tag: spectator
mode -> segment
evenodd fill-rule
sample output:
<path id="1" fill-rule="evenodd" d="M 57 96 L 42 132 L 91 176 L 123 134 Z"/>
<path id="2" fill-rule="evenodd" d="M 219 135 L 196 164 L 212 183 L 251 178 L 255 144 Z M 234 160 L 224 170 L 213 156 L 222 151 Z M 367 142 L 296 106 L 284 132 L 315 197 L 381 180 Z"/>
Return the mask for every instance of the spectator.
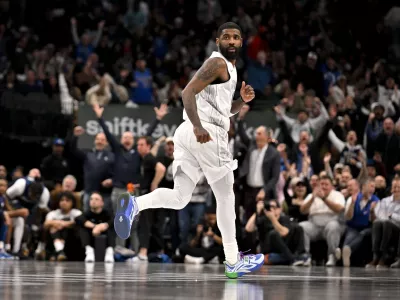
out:
<path id="1" fill-rule="evenodd" d="M 332 267 L 336 265 L 336 261 L 335 254 L 336 250 L 339 246 L 340 240 L 345 228 L 340 217 L 344 210 L 345 202 L 343 195 L 339 192 L 334 190 L 331 177 L 326 176 L 322 176 L 317 187 L 313 190 L 312 194 L 309 194 L 302 205 L 300 209 L 303 214 L 309 214 L 309 218 L 308 221 L 301 222 L 300 225 L 304 231 L 305 249 L 307 254 L 310 253 L 310 242 L 318 240 L 322 237 L 328 243 L 328 259 L 326 266 Z"/>
<path id="2" fill-rule="evenodd" d="M 14 259 L 14 257 L 10 255 L 6 252 L 8 247 L 10 249 L 10 245 L 8 239 L 7 240 L 8 234 L 8 230 L 10 230 L 11 222 L 11 220 L 6 209 L 6 198 L 5 194 L 7 189 L 7 180 L 4 178 L 0 178 L 0 260 L 3 259 Z"/>
<path id="3" fill-rule="evenodd" d="M 154 104 L 153 99 L 153 80 L 152 75 L 150 69 L 146 68 L 146 61 L 143 59 L 139 59 L 136 63 L 136 70 L 133 75 L 133 80 L 131 84 L 132 89 L 132 101 L 137 104 Z"/>
<path id="4" fill-rule="evenodd" d="M 82 244 L 85 248 L 86 254 L 85 262 L 95 262 L 94 251 L 94 239 L 99 236 L 102 235 L 106 236 L 107 240 L 107 246 L 104 260 L 107 263 L 114 263 L 114 252 L 113 248 L 115 245 L 115 236 L 113 226 L 113 218 L 111 214 L 104 209 L 104 202 L 102 197 L 98 192 L 93 192 L 90 197 L 90 210 L 83 213 L 82 215 L 75 219 L 75 221 L 80 227 L 80 233 Z"/>
<path id="5" fill-rule="evenodd" d="M 383 105 L 378 103 L 372 103 L 371 108 L 372 112 L 370 113 L 368 121 L 366 126 L 367 152 L 367 156 L 368 158 L 372 158 L 374 156 L 374 152 L 375 144 L 377 137 L 382 133 L 383 129 L 384 114 L 385 110 Z"/>
<path id="6" fill-rule="evenodd" d="M 383 199 L 389 196 L 390 194 L 387 187 L 386 179 L 382 176 L 376 176 L 374 180 L 375 182 L 376 189 L 375 190 L 375 194 L 379 199 Z"/>
<path id="7" fill-rule="evenodd" d="M 81 201 L 81 196 L 80 192 L 76 192 L 75 190 L 77 185 L 77 181 L 75 177 L 72 175 L 68 175 L 63 179 L 61 187 L 59 188 L 54 189 L 51 193 L 51 199 L 49 205 L 50 210 L 54 210 L 58 208 L 61 195 L 65 193 L 66 192 L 71 193 L 74 197 L 75 198 L 74 203 L 74 208 L 80 209 L 82 208 Z"/>
<path id="8" fill-rule="evenodd" d="M 393 240 L 399 240 L 400 226 L 400 179 L 395 179 L 392 181 L 391 196 L 383 199 L 377 204 L 374 211 L 376 218 L 373 224 L 372 231 L 372 239 L 373 245 L 372 249 L 374 254 L 373 259 L 366 267 L 369 268 L 386 268 L 389 255 L 389 250 Z M 393 267 L 399 267 L 400 263 L 398 259 L 393 265 Z M 398 258 L 400 258 L 400 252 L 397 252 Z M 393 245 L 399 249 L 398 245 Z"/>
<path id="9" fill-rule="evenodd" d="M 86 33 L 82 35 L 81 39 L 79 39 L 77 28 L 77 21 L 74 17 L 71 20 L 71 28 L 73 40 L 75 44 L 76 48 L 76 58 L 78 62 L 86 63 L 86 62 L 89 57 L 94 51 L 100 41 L 105 22 L 101 21 L 98 25 L 98 30 L 95 38 L 91 43 L 90 36 Z"/>
<path id="10" fill-rule="evenodd" d="M 258 127 L 255 132 L 255 139 L 250 139 L 244 129 L 243 121 L 239 119 L 238 126 L 238 133 L 242 141 L 248 149 L 247 153 L 240 170 L 239 171 L 239 179 L 243 180 L 244 192 L 244 207 L 247 220 L 251 217 L 256 210 L 256 204 L 254 200 L 272 199 L 276 198 L 276 185 L 279 179 L 280 167 L 280 156 L 277 150 L 270 144 L 268 142 L 271 137 L 269 129 L 263 126 Z"/>
<path id="11" fill-rule="evenodd" d="M 196 234 L 190 242 L 185 244 L 180 247 L 180 253 L 185 259 L 185 263 L 192 264 L 215 263 L 219 263 L 218 258 L 222 251 L 222 241 L 221 234 L 218 228 L 216 219 L 215 208 L 210 207 L 206 212 L 205 218 L 205 222 L 198 224 L 196 230 Z"/>
<path id="12" fill-rule="evenodd" d="M 311 142 L 314 134 L 318 129 L 323 127 L 327 121 L 329 117 L 328 118 L 328 113 L 322 103 L 320 105 L 321 109 L 321 113 L 319 117 L 311 119 L 309 119 L 309 114 L 305 111 L 300 111 L 297 116 L 297 120 L 291 118 L 285 115 L 285 114 L 279 106 L 275 106 L 275 111 L 277 115 L 278 120 L 282 119 L 286 124 L 291 133 L 292 140 L 296 143 L 300 142 L 299 138 L 301 132 L 305 131 L 309 133 L 311 137 Z"/>
<path id="13" fill-rule="evenodd" d="M 141 181 L 140 156 L 136 150 L 136 146 L 134 143 L 134 137 L 132 132 L 124 132 L 121 137 L 121 141 L 119 143 L 109 130 L 102 117 L 104 109 L 98 105 L 94 104 L 93 109 L 98 119 L 100 125 L 115 156 L 112 182 L 113 188 L 111 198 L 113 209 L 115 209 L 116 202 L 118 197 L 121 193 L 126 192 L 128 184 L 137 184 Z M 155 108 L 156 118 L 153 123 L 149 127 L 146 136 L 151 136 L 160 121 L 167 113 L 167 107 L 164 103 L 160 108 Z"/>
<path id="14" fill-rule="evenodd" d="M 25 223 L 25 219 L 29 216 L 37 217 L 40 214 L 47 212 L 50 195 L 49 191 L 40 180 L 40 171 L 37 169 L 32 169 L 26 178 L 20 178 L 11 186 L 6 190 L 6 195 L 9 202 L 6 205 L 9 217 L 12 218 L 13 223 L 14 235 L 13 253 L 15 254 L 20 253 Z M 44 243 L 39 243 L 37 250 L 40 251 L 44 249 Z M 30 254 L 24 251 L 28 249 L 25 246 L 22 252 L 23 256 L 27 256 Z"/>
<path id="15" fill-rule="evenodd" d="M 206 203 L 207 199 L 210 195 L 210 187 L 205 177 L 203 175 L 198 182 L 192 194 L 191 200 L 184 208 L 178 211 L 179 222 L 179 226 L 181 242 L 186 243 L 188 242 L 189 234 L 192 231 L 196 230 L 196 225 L 200 224 L 201 219 L 204 215 L 206 208 Z"/>
<path id="16" fill-rule="evenodd" d="M 306 65 L 300 68 L 294 79 L 295 87 L 298 83 L 302 83 L 302 84 L 306 90 L 312 89 L 316 92 L 317 98 L 318 96 L 321 100 L 323 96 L 323 92 L 324 82 L 323 75 L 316 67 L 317 62 L 318 58 L 317 54 L 313 52 L 309 52 L 307 56 L 307 61 Z"/>
<path id="17" fill-rule="evenodd" d="M 374 160 L 378 162 L 382 162 L 389 177 L 392 178 L 395 172 L 394 168 L 400 161 L 400 154 L 399 150 L 400 142 L 400 138 L 394 134 L 394 121 L 390 118 L 385 118 L 383 125 L 383 131 L 377 138 L 375 143 L 376 147 L 375 153 Z"/>
<path id="18" fill-rule="evenodd" d="M 64 251 L 66 240 L 67 242 L 69 234 L 75 234 L 72 230 L 75 224 L 75 219 L 83 213 L 75 207 L 75 202 L 76 200 L 73 194 L 69 192 L 65 192 L 61 194 L 59 201 L 59 208 L 48 213 L 45 220 L 44 224 L 44 228 L 50 233 L 50 237 L 56 253 L 56 257 L 53 256 L 50 260 L 65 261 L 67 258 Z"/>
<path id="19" fill-rule="evenodd" d="M 358 250 L 359 250 L 364 238 L 371 234 L 371 230 L 370 225 L 374 218 L 373 213 L 375 207 L 379 201 L 378 197 L 374 195 L 375 189 L 375 183 L 371 179 L 365 182 L 362 187 L 362 191 L 360 191 L 360 185 L 354 178 L 348 182 L 348 193 L 351 195 L 346 202 L 345 214 L 345 218 L 347 221 L 347 226 L 343 244 L 342 255 L 343 265 L 346 267 L 350 267 L 350 259 L 352 254 Z"/>
<path id="20" fill-rule="evenodd" d="M 111 92 L 110 84 L 107 80 L 107 76 L 103 76 L 101 79 L 99 84 L 95 85 L 89 89 L 86 93 L 86 102 L 90 105 L 97 104 L 101 106 L 104 106 L 110 103 L 112 97 Z"/>
<path id="21" fill-rule="evenodd" d="M 248 83 L 253 87 L 255 92 L 257 96 L 263 95 L 265 87 L 270 84 L 271 84 L 273 80 L 273 76 L 271 67 L 267 63 L 267 55 L 265 51 L 260 51 L 257 55 L 257 61 L 252 61 L 250 60 L 247 71 L 248 79 Z"/>
<path id="22" fill-rule="evenodd" d="M 307 215 L 301 214 L 300 209 L 303 204 L 306 197 L 310 192 L 311 188 L 307 179 L 308 178 L 296 177 L 292 178 L 288 177 L 284 188 L 285 196 L 285 200 L 288 207 L 288 215 L 294 219 L 299 222 L 307 220 Z M 289 188 L 291 189 L 289 192 Z M 288 194 L 291 193 L 292 195 Z"/>
<path id="23" fill-rule="evenodd" d="M 139 219 L 138 230 L 139 240 L 140 246 L 138 255 L 134 257 L 134 261 L 148 261 L 148 251 L 150 244 L 150 238 L 153 238 L 156 245 L 156 250 L 160 251 L 164 248 L 163 237 L 163 226 L 165 222 L 165 212 L 163 208 L 155 209 L 145 211 L 141 214 L 141 218 Z M 137 150 L 142 159 L 141 166 L 142 174 L 142 178 L 140 182 L 140 194 L 144 195 L 153 191 L 158 188 L 159 185 L 165 174 L 166 168 L 162 163 L 158 162 L 156 158 L 150 153 L 152 144 L 152 141 L 150 137 L 142 137 L 138 139 Z"/>
<path id="24" fill-rule="evenodd" d="M 289 264 L 296 266 L 305 264 L 310 265 L 311 261 L 308 256 L 302 256 L 304 253 L 304 236 L 303 229 L 295 223 L 290 221 L 289 217 L 283 215 L 278 201 L 274 200 L 257 201 L 257 211 L 251 217 L 247 223 L 245 229 L 249 233 L 254 232 L 257 228 L 260 240 L 261 252 L 265 254 L 270 254 L 272 253 L 279 254 L 280 258 L 280 263 Z M 272 260 L 268 261 L 268 255 L 266 261 L 272 264 Z"/>
<path id="25" fill-rule="evenodd" d="M 83 161 L 84 181 L 83 206 L 83 210 L 86 211 L 89 209 L 89 199 L 92 192 L 112 188 L 112 174 L 115 157 L 113 153 L 106 149 L 108 143 L 105 135 L 103 132 L 96 134 L 94 142 L 94 149 L 88 152 L 84 152 L 78 148 L 77 143 L 78 141 L 78 137 L 85 133 L 82 127 L 78 126 L 74 128 L 74 134 L 71 140 L 70 148 L 72 153 L 78 160 Z M 112 209 L 110 200 L 104 202 L 109 204 L 108 209 Z"/>
<path id="26" fill-rule="evenodd" d="M 41 168 L 43 179 L 47 188 L 51 190 L 55 188 L 56 186 L 61 184 L 65 176 L 69 174 L 69 165 L 67 160 L 63 157 L 65 143 L 64 140 L 60 138 L 56 138 L 53 142 L 52 154 L 51 154 L 43 159 L 41 164 Z"/>
<path id="27" fill-rule="evenodd" d="M 7 175 L 8 175 L 6 167 L 4 165 L 0 165 L 0 178 L 5 179 L 7 179 Z"/>

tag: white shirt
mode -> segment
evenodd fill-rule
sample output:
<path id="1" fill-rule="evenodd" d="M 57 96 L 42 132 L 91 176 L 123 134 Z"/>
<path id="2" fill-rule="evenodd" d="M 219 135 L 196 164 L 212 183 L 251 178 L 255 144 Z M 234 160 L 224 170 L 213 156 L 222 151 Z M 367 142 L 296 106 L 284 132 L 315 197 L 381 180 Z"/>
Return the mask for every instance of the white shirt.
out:
<path id="1" fill-rule="evenodd" d="M 82 213 L 80 210 L 76 209 L 73 208 L 69 213 L 65 214 L 61 211 L 61 209 L 54 210 L 50 212 L 46 215 L 46 221 L 51 220 L 57 220 L 72 221 L 77 217 L 81 215 Z"/>
<path id="2" fill-rule="evenodd" d="M 26 185 L 26 180 L 23 178 L 19 178 L 21 179 L 16 180 L 14 184 L 10 187 L 7 189 L 6 194 L 9 198 L 11 201 L 16 199 L 18 197 L 22 196 L 24 193 Z M 47 208 L 50 197 L 50 193 L 46 187 L 44 187 L 43 190 L 42 194 L 39 201 L 38 207 L 41 208 Z"/>
<path id="3" fill-rule="evenodd" d="M 258 188 L 264 186 L 263 174 L 262 173 L 262 168 L 264 157 L 268 147 L 266 144 L 263 148 L 259 149 L 258 148 L 253 150 L 250 156 L 250 159 L 249 172 L 247 176 L 247 184 L 251 187 Z"/>
<path id="4" fill-rule="evenodd" d="M 338 214 L 331 210 L 321 198 L 317 197 L 315 197 L 314 201 L 311 206 L 309 210 L 309 216 L 318 215 L 324 215 L 328 217 L 331 216 L 337 216 Z M 330 194 L 329 194 L 327 198 L 331 201 L 337 204 L 339 204 L 343 206 L 344 209 L 345 205 L 345 199 L 343 195 L 339 192 L 335 190 L 332 190 Z M 312 194 L 309 194 L 304 201 L 304 204 L 309 202 L 312 198 Z"/>
<path id="5" fill-rule="evenodd" d="M 226 63 L 230 78 L 227 82 L 209 85 L 199 93 L 196 96 L 197 110 L 200 120 L 224 128 L 227 132 L 230 127 L 230 122 L 232 102 L 237 82 L 237 72 L 235 66 L 230 62 L 219 52 L 213 52 L 210 58 L 217 57 L 223 58 Z M 184 109 L 183 116 L 184 121 L 189 119 Z"/>

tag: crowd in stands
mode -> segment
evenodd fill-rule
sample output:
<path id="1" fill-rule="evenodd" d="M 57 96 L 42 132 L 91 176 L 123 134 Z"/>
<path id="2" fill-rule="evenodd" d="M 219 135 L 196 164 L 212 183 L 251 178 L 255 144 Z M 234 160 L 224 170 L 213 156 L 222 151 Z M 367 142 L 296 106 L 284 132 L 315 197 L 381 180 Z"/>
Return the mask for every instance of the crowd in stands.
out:
<path id="1" fill-rule="evenodd" d="M 317 1 L 245 1 L 201 0 L 197 1 L 177 0 L 134 1 L 128 0 L 88 1 L 38 1 L 33 8 L 28 0 L 21 9 L 26 13 L 25 22 L 2 7 L 7 18 L 0 22 L 0 59 L 1 93 L 43 94 L 51 101 L 60 101 L 60 114 L 72 116 L 67 135 L 53 138 L 51 155 L 41 157 L 37 168 L 9 165 L 4 157 L 0 169 L 0 259 L 68 260 L 152 262 L 219 263 L 223 261 L 222 241 L 215 212 L 215 199 L 205 177 L 200 179 L 188 206 L 179 211 L 161 209 L 144 211 L 134 223 L 131 236 L 127 241 L 116 237 L 113 228 L 113 213 L 118 195 L 127 191 L 141 196 L 159 187 L 173 188 L 172 170 L 174 146 L 172 137 L 151 138 L 154 131 L 168 113 L 169 107 L 182 107 L 181 91 L 205 59 L 216 49 L 215 42 L 217 26 L 232 19 L 242 27 L 244 45 L 236 66 L 239 77 L 255 88 L 257 97 L 232 118 L 229 138 L 232 155 L 240 164 L 235 172 L 236 230 L 240 249 L 266 253 L 266 264 L 346 266 L 357 265 L 380 268 L 400 266 L 400 95 L 397 75 L 386 61 L 388 45 L 387 29 L 379 17 L 374 24 L 369 38 L 378 41 L 368 48 L 360 41 L 336 36 L 335 28 L 322 23 Z M 129 110 L 148 104 L 155 107 L 154 121 L 143 136 L 134 136 L 132 132 L 122 132 L 120 140 L 109 131 L 102 115 L 110 105 L 125 105 Z M 79 149 L 78 142 L 85 130 L 74 117 L 82 104 L 91 106 L 103 131 L 95 136 L 93 149 Z M 261 124 L 251 136 L 245 131 L 248 111 L 274 109 L 280 135 Z M 83 174 L 77 174 L 71 165 L 82 165 Z M 342 47 L 341 38 L 345 39 L 347 47 Z"/>

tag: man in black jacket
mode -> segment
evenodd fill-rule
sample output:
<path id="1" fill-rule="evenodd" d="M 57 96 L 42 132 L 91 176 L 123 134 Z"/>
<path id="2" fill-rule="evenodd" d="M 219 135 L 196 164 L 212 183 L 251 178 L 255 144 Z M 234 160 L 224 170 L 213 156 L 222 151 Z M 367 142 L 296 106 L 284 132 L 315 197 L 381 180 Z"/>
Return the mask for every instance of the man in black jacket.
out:
<path id="1" fill-rule="evenodd" d="M 241 118 L 238 123 L 238 133 L 243 143 L 247 146 L 248 150 L 242 165 L 239 171 L 239 179 L 242 182 L 244 195 L 243 200 L 243 204 L 246 214 L 246 218 L 249 219 L 256 210 L 256 200 L 272 199 L 276 199 L 276 185 L 279 179 L 280 171 L 280 156 L 278 152 L 273 146 L 268 143 L 271 137 L 270 130 L 264 126 L 258 127 L 255 131 L 255 139 L 250 139 L 245 131 Z"/>
<path id="2" fill-rule="evenodd" d="M 74 127 L 74 134 L 70 143 L 71 153 L 83 163 L 84 179 L 84 184 L 83 207 L 85 212 L 89 209 L 89 201 L 91 193 L 95 191 L 101 191 L 112 187 L 112 174 L 115 156 L 112 152 L 106 149 L 107 145 L 107 140 L 105 134 L 102 132 L 97 134 L 94 141 L 94 147 L 91 151 L 85 152 L 81 150 L 77 147 L 78 137 L 84 133 L 84 129 L 80 126 Z M 109 210 L 112 208 L 111 201 L 108 197 L 103 196 L 105 204 L 105 208 Z"/>

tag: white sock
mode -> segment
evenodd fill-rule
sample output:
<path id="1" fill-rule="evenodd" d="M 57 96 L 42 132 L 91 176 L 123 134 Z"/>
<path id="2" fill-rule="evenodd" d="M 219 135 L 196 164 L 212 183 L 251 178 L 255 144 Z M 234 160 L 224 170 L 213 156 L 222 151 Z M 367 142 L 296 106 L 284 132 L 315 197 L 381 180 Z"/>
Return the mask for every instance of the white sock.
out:
<path id="1" fill-rule="evenodd" d="M 58 240 L 59 241 L 55 241 L 54 243 L 54 247 L 57 253 L 58 252 L 63 251 L 64 249 L 64 243 Z"/>
<path id="2" fill-rule="evenodd" d="M 20 251 L 21 247 L 22 240 L 24 231 L 24 226 L 25 222 L 23 218 L 22 217 L 18 217 L 13 219 L 14 233 L 13 253 L 17 253 Z"/>
<path id="3" fill-rule="evenodd" d="M 0 241 L 0 250 L 1 252 L 4 248 L 4 242 L 2 241 Z"/>
<path id="4" fill-rule="evenodd" d="M 39 241 L 38 246 L 36 250 L 36 252 L 40 252 L 44 250 L 45 250 L 45 243 L 44 242 L 40 242 Z"/>
<path id="5" fill-rule="evenodd" d="M 10 251 L 11 249 L 11 245 L 10 244 L 6 244 L 5 247 L 5 248 L 6 251 Z"/>
<path id="6" fill-rule="evenodd" d="M 114 255 L 114 249 L 111 247 L 107 247 L 106 251 L 106 255 Z"/>

